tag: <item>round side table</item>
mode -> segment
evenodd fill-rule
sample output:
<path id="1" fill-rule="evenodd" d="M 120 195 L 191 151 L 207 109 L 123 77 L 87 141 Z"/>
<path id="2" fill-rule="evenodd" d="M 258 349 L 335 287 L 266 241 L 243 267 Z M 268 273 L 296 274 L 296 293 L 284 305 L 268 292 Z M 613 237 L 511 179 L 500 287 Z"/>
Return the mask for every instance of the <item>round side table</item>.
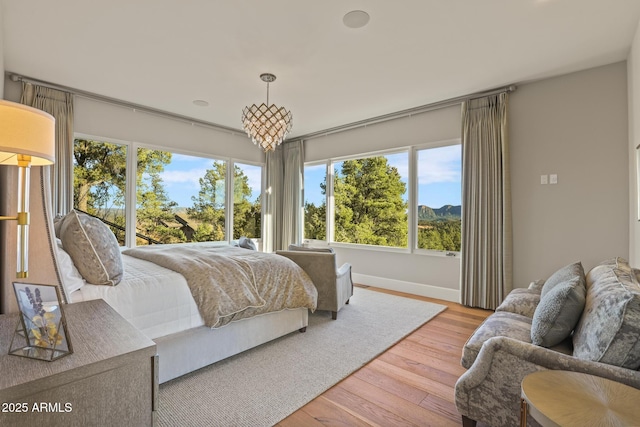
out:
<path id="1" fill-rule="evenodd" d="M 592 375 L 568 371 L 546 370 L 533 373 L 525 377 L 521 386 L 522 407 L 521 414 L 521 426 L 526 427 L 527 413 L 544 427 L 587 426 L 640 426 L 640 390 L 614 381 Z"/>

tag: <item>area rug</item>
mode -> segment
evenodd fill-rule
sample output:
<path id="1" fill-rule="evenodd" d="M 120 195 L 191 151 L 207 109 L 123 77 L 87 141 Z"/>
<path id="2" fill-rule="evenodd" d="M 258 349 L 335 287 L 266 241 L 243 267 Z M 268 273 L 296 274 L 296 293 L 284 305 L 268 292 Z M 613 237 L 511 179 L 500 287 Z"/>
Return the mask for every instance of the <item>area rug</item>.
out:
<path id="1" fill-rule="evenodd" d="M 305 333 L 296 332 L 161 385 L 155 426 L 245 426 L 249 427 L 272 426 L 292 413 L 355 371 L 445 309 L 444 306 L 355 287 L 350 303 L 339 311 L 337 320 L 332 320 L 329 312 L 318 312 L 310 315 L 308 328 Z"/>

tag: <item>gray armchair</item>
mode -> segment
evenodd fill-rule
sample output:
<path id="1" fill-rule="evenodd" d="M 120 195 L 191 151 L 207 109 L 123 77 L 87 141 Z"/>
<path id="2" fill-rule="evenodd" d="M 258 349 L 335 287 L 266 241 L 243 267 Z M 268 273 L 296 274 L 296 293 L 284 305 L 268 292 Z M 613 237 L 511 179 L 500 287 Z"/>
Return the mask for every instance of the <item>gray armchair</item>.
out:
<path id="1" fill-rule="evenodd" d="M 351 276 L 351 265 L 348 263 L 343 264 L 340 268 L 337 268 L 336 255 L 332 249 L 312 248 L 290 245 L 288 251 L 275 251 L 279 255 L 284 256 L 292 260 L 302 268 L 310 277 L 317 289 L 318 293 L 317 310 L 327 310 L 332 312 L 332 318 L 337 320 L 337 313 L 344 305 L 349 303 L 349 299 L 353 294 L 353 284 Z"/>

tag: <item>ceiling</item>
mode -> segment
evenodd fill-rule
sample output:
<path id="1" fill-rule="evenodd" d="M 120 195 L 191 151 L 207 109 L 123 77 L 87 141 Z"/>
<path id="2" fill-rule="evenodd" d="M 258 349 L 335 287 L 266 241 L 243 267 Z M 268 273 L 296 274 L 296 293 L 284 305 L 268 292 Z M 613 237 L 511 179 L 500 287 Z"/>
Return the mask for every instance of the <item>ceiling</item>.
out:
<path id="1" fill-rule="evenodd" d="M 266 85 L 258 76 L 267 71 L 278 77 L 270 87 L 270 101 L 293 112 L 293 128 L 290 138 L 497 87 L 521 83 L 626 59 L 640 16 L 640 0 L 327 0 L 323 1 L 299 0 L 111 0 L 105 1 L 69 0 L 1 0 L 5 71 L 237 129 L 243 106 L 266 101 Z M 371 17 L 367 26 L 353 30 L 343 24 L 343 16 L 351 10 L 365 10 Z M 208 101 L 207 107 L 194 105 L 193 100 Z"/>

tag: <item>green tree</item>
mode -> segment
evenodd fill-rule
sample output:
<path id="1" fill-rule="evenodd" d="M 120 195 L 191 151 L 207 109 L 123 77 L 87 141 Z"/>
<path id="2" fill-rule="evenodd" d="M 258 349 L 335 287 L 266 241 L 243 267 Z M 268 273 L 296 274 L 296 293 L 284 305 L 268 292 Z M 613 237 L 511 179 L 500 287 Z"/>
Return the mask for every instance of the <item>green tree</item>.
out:
<path id="1" fill-rule="evenodd" d="M 190 218 L 198 222 L 194 238 L 195 241 L 218 241 L 225 240 L 225 187 L 226 163 L 215 161 L 212 169 L 208 169 L 203 177 L 199 179 L 200 189 L 197 196 L 192 196 L 193 206 L 187 209 L 187 213 Z"/>
<path id="2" fill-rule="evenodd" d="M 249 184 L 248 178 L 244 173 L 241 168 L 234 165 L 233 222 L 233 238 L 237 239 L 242 236 L 255 238 L 260 236 L 258 232 L 260 222 L 259 217 L 261 212 L 259 199 L 254 203 L 250 202 L 252 190 Z"/>
<path id="3" fill-rule="evenodd" d="M 343 161 L 340 172 L 336 171 L 334 182 L 335 216 L 335 241 L 340 242 L 401 247 L 406 247 L 408 237 L 407 204 L 402 197 L 406 192 L 406 185 L 402 181 L 397 168 L 390 166 L 384 156 L 378 156 L 369 158 Z M 325 186 L 322 193 L 327 192 Z"/>
<path id="4" fill-rule="evenodd" d="M 110 209 L 124 208 L 124 195 L 126 179 L 126 146 L 122 145 L 83 139 L 75 139 L 74 144 L 74 207 L 98 216 L 105 217 Z"/>
<path id="5" fill-rule="evenodd" d="M 227 163 L 215 161 L 211 169 L 207 170 L 204 177 L 199 179 L 200 189 L 197 196 L 192 196 L 193 206 L 186 210 L 189 217 L 199 222 L 193 239 L 197 241 L 216 241 L 225 240 L 225 201 L 226 193 L 225 180 L 227 167 Z M 252 190 L 248 182 L 248 178 L 239 166 L 234 166 L 233 214 L 234 218 L 233 229 L 233 237 L 237 238 L 241 236 L 254 237 L 260 237 L 260 230 L 261 224 L 260 217 L 261 213 L 260 198 L 253 203 L 250 202 Z"/>
<path id="6" fill-rule="evenodd" d="M 304 225 L 304 237 L 309 239 L 326 240 L 326 204 L 324 200 L 320 206 L 315 206 L 315 204 L 306 202 L 304 212 L 305 212 Z"/>
<path id="7" fill-rule="evenodd" d="M 112 228 L 120 243 L 124 244 L 126 167 L 127 147 L 123 145 L 87 139 L 74 139 L 74 208 L 84 211 L 115 224 Z M 166 242 L 184 240 L 179 231 L 167 226 L 165 222 L 173 218 L 171 211 L 175 204 L 167 198 L 160 175 L 166 164 L 171 163 L 171 153 L 157 150 L 138 149 L 137 156 L 136 183 L 138 208 L 136 228 L 155 240 Z"/>
<path id="8" fill-rule="evenodd" d="M 418 248 L 447 251 L 460 251 L 461 237 L 461 223 L 460 219 L 447 219 L 443 220 L 420 221 L 418 228 Z"/>

